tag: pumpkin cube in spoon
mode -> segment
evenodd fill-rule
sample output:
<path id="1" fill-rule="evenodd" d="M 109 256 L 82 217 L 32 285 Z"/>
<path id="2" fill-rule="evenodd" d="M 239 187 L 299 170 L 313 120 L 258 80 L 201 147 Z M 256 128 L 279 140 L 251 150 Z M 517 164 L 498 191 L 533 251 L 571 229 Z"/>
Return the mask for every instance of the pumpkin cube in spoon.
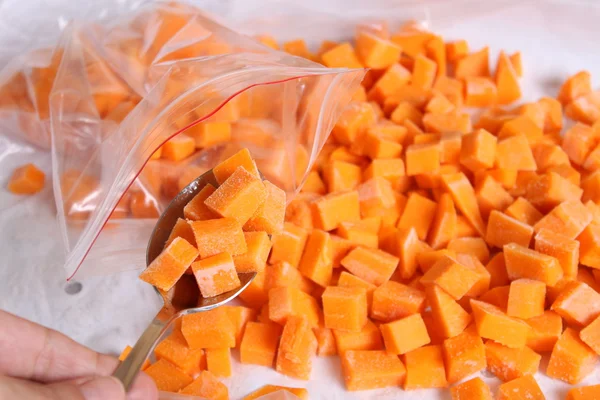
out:
<path id="1" fill-rule="evenodd" d="M 220 218 L 211 220 L 197 221 L 188 221 L 193 231 L 200 257 L 205 258 L 226 252 L 234 256 L 243 254 L 247 251 L 247 247 L 241 225 L 233 218 Z"/>
<path id="2" fill-rule="evenodd" d="M 213 297 L 237 288 L 241 285 L 232 257 L 229 253 L 221 253 L 192 263 L 192 269 L 201 293 L 203 297 Z"/>
<path id="3" fill-rule="evenodd" d="M 155 286 L 159 289 L 165 291 L 170 290 L 181 277 L 199 254 L 198 250 L 187 241 L 180 237 L 176 237 L 140 275 L 140 279 Z"/>
<path id="4" fill-rule="evenodd" d="M 249 150 L 245 148 L 223 161 L 213 168 L 213 173 L 220 186 L 226 179 L 230 177 L 238 167 L 242 167 L 247 171 L 258 178 L 260 177 L 255 161 L 251 157 Z"/>
<path id="5" fill-rule="evenodd" d="M 284 191 L 265 179 L 263 183 L 266 190 L 266 199 L 258 208 L 252 217 L 247 221 L 243 227 L 244 231 L 264 231 L 269 234 L 273 234 L 282 230 L 283 228 L 286 206 L 286 195 Z"/>
<path id="6" fill-rule="evenodd" d="M 242 167 L 238 167 L 213 194 L 208 197 L 204 202 L 208 208 L 222 217 L 233 218 L 242 226 L 251 218 L 265 201 L 267 197 L 267 189 L 261 180 Z"/>

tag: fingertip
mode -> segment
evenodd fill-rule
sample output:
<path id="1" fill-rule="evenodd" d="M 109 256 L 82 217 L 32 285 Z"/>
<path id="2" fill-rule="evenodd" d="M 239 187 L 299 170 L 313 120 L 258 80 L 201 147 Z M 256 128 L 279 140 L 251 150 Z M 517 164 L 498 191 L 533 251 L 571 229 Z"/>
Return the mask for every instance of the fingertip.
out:
<path id="1" fill-rule="evenodd" d="M 100 377 L 96 377 L 80 384 L 79 388 L 85 400 L 104 400 L 106 399 L 125 400 L 125 391 L 121 382 L 114 377 L 108 376 L 102 376 Z"/>
<path id="2" fill-rule="evenodd" d="M 158 400 L 158 390 L 154 381 L 148 375 L 143 372 L 141 372 L 135 380 L 130 390 L 127 394 L 127 400 Z"/>

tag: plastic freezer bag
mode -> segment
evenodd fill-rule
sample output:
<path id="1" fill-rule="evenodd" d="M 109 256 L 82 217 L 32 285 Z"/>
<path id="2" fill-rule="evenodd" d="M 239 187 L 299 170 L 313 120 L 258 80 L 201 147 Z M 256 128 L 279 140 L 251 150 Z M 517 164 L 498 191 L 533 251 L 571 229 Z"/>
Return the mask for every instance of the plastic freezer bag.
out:
<path id="1" fill-rule="evenodd" d="M 340 112 L 358 86 L 364 74 L 363 70 L 329 69 L 310 61 L 272 50 L 215 22 L 196 8 L 180 4 L 154 4 L 143 7 L 111 24 L 74 22 L 66 28 L 55 50 L 36 50 L 3 70 L 1 90 L 8 94 L 6 104 L 0 104 L 2 124 L 16 128 L 14 134 L 40 147 L 52 147 L 52 177 L 59 225 L 67 256 L 65 265 L 67 276 L 105 274 L 143 266 L 145 249 L 153 223 L 170 199 L 194 178 L 241 148 L 249 148 L 264 176 L 292 195 L 313 162 Z M 158 152 L 164 153 L 160 160 L 153 160 Z"/>

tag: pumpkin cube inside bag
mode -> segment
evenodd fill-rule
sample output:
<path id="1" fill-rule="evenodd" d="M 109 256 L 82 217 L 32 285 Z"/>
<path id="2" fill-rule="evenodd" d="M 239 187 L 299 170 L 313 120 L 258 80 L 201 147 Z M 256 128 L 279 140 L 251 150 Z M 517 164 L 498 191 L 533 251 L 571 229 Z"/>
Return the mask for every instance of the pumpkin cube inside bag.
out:
<path id="1" fill-rule="evenodd" d="M 13 174 L 10 179 L 7 187 L 9 191 L 15 194 L 28 194 L 26 195 L 35 194 L 43 189 L 45 182 L 45 173 L 32 164 L 27 164 L 14 170 Z"/>

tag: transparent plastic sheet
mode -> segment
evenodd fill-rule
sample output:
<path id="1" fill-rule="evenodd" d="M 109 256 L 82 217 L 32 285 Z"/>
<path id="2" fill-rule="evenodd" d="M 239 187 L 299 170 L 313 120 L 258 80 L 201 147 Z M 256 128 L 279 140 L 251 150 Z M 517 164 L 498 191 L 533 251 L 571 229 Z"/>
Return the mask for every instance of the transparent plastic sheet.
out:
<path id="1" fill-rule="evenodd" d="M 110 24 L 73 22 L 66 28 L 55 50 L 36 50 L 17 60 L 3 71 L 4 92 L 9 93 L 5 125 L 18 127 L 17 134 L 32 144 L 52 150 L 52 177 L 59 224 L 67 255 L 65 266 L 68 277 L 107 274 L 143 266 L 146 244 L 154 221 L 175 194 L 197 176 L 241 148 L 249 148 L 264 176 L 291 194 L 295 192 L 318 153 L 343 106 L 348 103 L 364 74 L 362 70 L 328 69 L 310 61 L 274 51 L 213 21 L 196 8 L 182 4 L 164 3 L 144 6 Z M 198 150 L 194 156 L 181 162 L 148 161 L 159 147 L 181 133 L 193 139 Z M 226 140 L 205 132 L 207 124 L 225 124 L 229 132 Z"/>

